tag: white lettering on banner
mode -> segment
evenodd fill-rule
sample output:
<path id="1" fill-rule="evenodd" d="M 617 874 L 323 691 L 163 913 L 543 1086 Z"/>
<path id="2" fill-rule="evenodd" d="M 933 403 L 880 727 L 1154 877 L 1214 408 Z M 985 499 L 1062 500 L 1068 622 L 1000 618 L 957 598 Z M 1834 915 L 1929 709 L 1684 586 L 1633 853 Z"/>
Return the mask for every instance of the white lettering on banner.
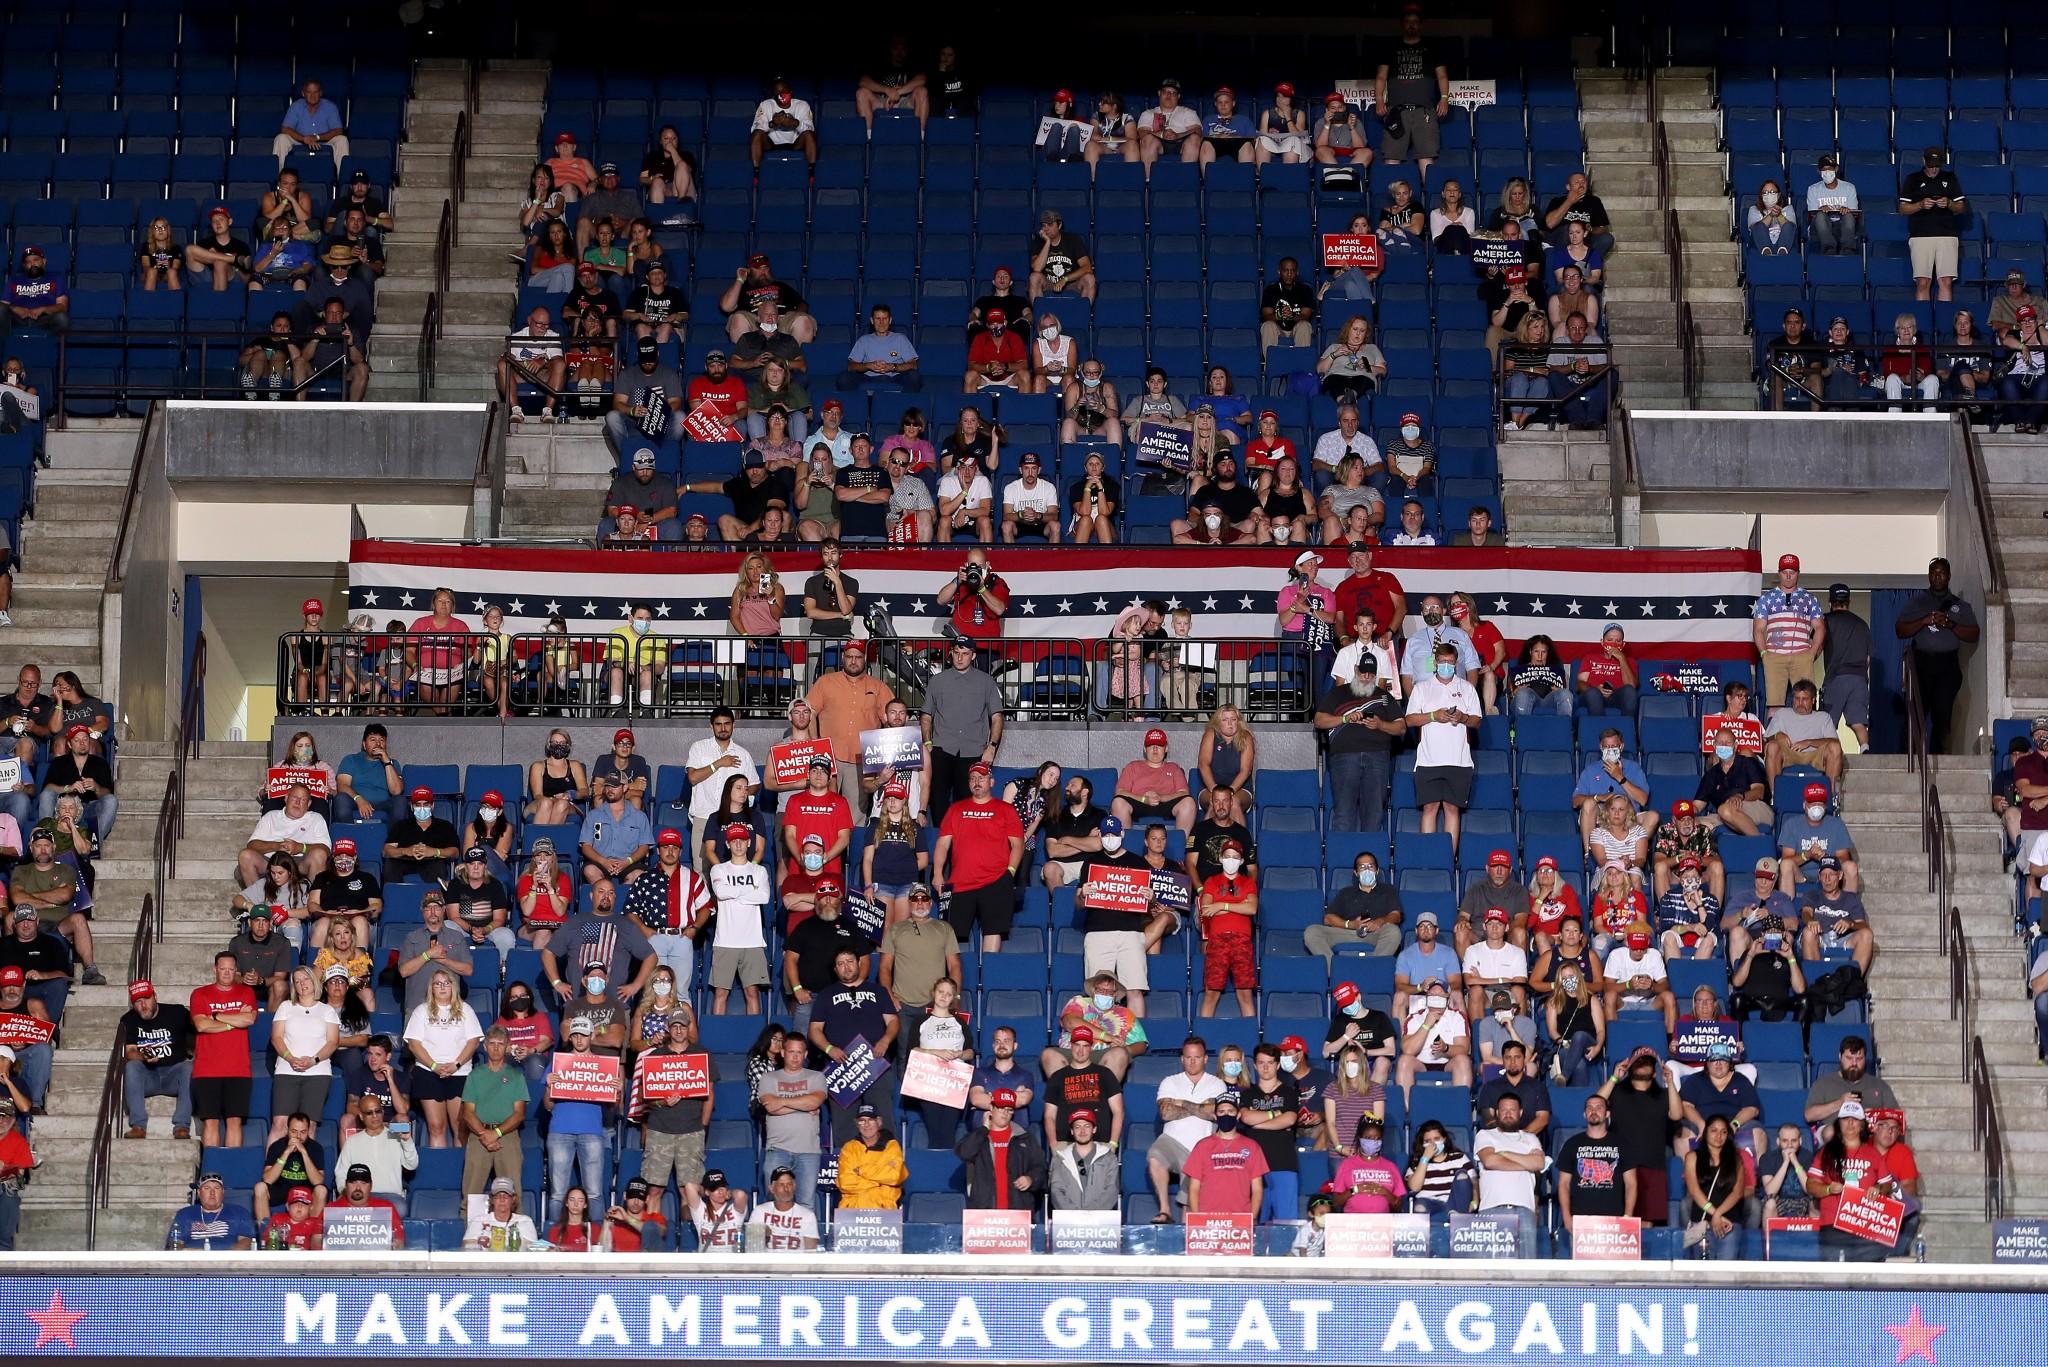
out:
<path id="1" fill-rule="evenodd" d="M 332 1293 L 322 1295 L 309 1304 L 300 1292 L 286 1292 L 284 1300 L 284 1341 L 288 1346 L 300 1343 L 303 1334 L 326 1346 L 336 1343 L 336 1296 Z"/>
<path id="2" fill-rule="evenodd" d="M 1129 1348 L 1148 1353 L 1154 1351 L 1151 1332 L 1155 1309 L 1151 1302 L 1137 1298 L 1122 1297 L 1111 1300 L 1111 1349 L 1118 1350 Z"/>
<path id="3" fill-rule="evenodd" d="M 464 1293 L 445 1298 L 436 1292 L 427 1296 L 426 1341 L 430 1345 L 442 1342 L 444 1332 L 448 1343 L 458 1346 L 468 1346 L 472 1342 L 459 1320 L 459 1315 L 470 1300 L 470 1294 Z"/>
<path id="4" fill-rule="evenodd" d="M 671 1335 L 680 1335 L 685 1346 L 698 1346 L 701 1340 L 701 1298 L 692 1294 L 672 1303 L 666 1296 L 654 1295 L 649 1298 L 648 1322 L 649 1326 L 648 1340 L 651 1346 L 663 1346 Z"/>
<path id="5" fill-rule="evenodd" d="M 1511 1351 L 1516 1356 L 1523 1355 L 1538 1347 L 1553 1355 L 1561 1356 L 1565 1351 L 1561 1337 L 1546 1306 L 1539 1302 L 1531 1306 L 1514 1341 Z"/>
<path id="6" fill-rule="evenodd" d="M 1272 1354 L 1279 1354 L 1280 1346 L 1272 1324 L 1261 1301 L 1255 1299 L 1247 1302 L 1242 1310 L 1227 1347 L 1228 1352 L 1236 1352 L 1255 1345 Z"/>
<path id="7" fill-rule="evenodd" d="M 762 1297 L 751 1294 L 721 1296 L 722 1316 L 721 1344 L 730 1347 L 760 1347 L 762 1342 L 760 1331 L 760 1310 Z"/>
<path id="8" fill-rule="evenodd" d="M 779 1343 L 781 1347 L 790 1348 L 797 1346 L 796 1340 L 800 1337 L 806 1347 L 819 1348 L 823 1346 L 817 1329 L 822 1318 L 823 1307 L 814 1297 L 786 1297 L 783 1303 L 779 1329 Z"/>
<path id="9" fill-rule="evenodd" d="M 1467 1301 L 1458 1303 L 1445 1317 L 1445 1335 L 1452 1347 L 1469 1354 L 1491 1352 L 1495 1341 L 1494 1325 L 1491 1320 L 1492 1307 L 1486 1302 Z"/>
<path id="10" fill-rule="evenodd" d="M 1175 1351 L 1209 1351 L 1213 1349 L 1209 1316 L 1212 1303 L 1208 1298 L 1176 1297 L 1173 1302 L 1171 1319 L 1172 1347 Z"/>
<path id="11" fill-rule="evenodd" d="M 369 1308 L 359 1325 L 355 1340 L 356 1346 L 365 1346 L 374 1339 L 383 1339 L 397 1346 L 408 1346 L 408 1339 L 389 1294 L 380 1293 L 372 1298 Z"/>
<path id="12" fill-rule="evenodd" d="M 1090 1325 L 1086 1317 L 1087 1303 L 1077 1297 L 1057 1297 L 1048 1302 L 1040 1318 L 1041 1332 L 1050 1346 L 1065 1349 L 1077 1349 L 1087 1346 L 1090 1335 Z"/>
<path id="13" fill-rule="evenodd" d="M 1662 1305 L 1651 1304 L 1646 1311 L 1625 1303 L 1617 1307 L 1616 1346 L 1615 1350 L 1619 1355 L 1628 1356 L 1639 1346 L 1647 1355 L 1661 1356 L 1664 1350 L 1664 1337 Z"/>
<path id="14" fill-rule="evenodd" d="M 920 1330 L 898 1328 L 897 1316 L 906 1311 L 914 1313 L 921 1312 L 924 1307 L 922 1300 L 909 1296 L 895 1296 L 884 1302 L 876 1317 L 877 1330 L 882 1339 L 892 1347 L 904 1349 L 915 1348 L 921 1344 L 924 1336 Z"/>
<path id="15" fill-rule="evenodd" d="M 488 1342 L 493 1346 L 529 1346 L 530 1338 L 525 1326 L 528 1298 L 525 1294 L 507 1293 L 495 1293 L 488 1297 Z"/>
<path id="16" fill-rule="evenodd" d="M 579 1345 L 587 1347 L 595 1344 L 601 1336 L 616 1346 L 629 1346 L 629 1341 L 623 1321 L 614 1298 L 608 1294 L 600 1294 L 593 1303 L 579 1335 Z"/>
<path id="17" fill-rule="evenodd" d="M 991 1349 L 993 1345 L 976 1302 L 969 1297 L 959 1297 L 941 1337 L 940 1346 L 946 1349 L 966 1340 L 984 1349 Z"/>

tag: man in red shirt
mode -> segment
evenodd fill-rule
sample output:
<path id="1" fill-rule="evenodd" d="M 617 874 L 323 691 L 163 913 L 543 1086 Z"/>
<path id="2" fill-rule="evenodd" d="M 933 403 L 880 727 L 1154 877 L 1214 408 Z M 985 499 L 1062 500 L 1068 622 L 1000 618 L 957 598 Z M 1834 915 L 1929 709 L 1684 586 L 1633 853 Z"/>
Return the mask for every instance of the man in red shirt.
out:
<path id="1" fill-rule="evenodd" d="M 1389 573 L 1372 569 L 1372 548 L 1368 542 L 1353 541 L 1348 552 L 1349 575 L 1338 583 L 1334 589 L 1337 623 L 1345 643 L 1354 639 L 1357 619 L 1362 608 L 1370 608 L 1384 635 L 1390 636 L 1405 619 L 1407 608 L 1405 595 L 1397 578 Z"/>
<path id="2" fill-rule="evenodd" d="M 1264 1177 L 1270 1169 L 1259 1143 L 1238 1127 L 1239 1092 L 1226 1090 L 1215 1102 L 1216 1131 L 1196 1144 L 1185 1163 L 1182 1175 L 1182 1195 L 1189 1213 L 1257 1213 L 1263 1202 Z"/>
<path id="3" fill-rule="evenodd" d="M 691 379 L 687 389 L 687 408 L 693 411 L 713 398 L 718 401 L 717 411 L 730 427 L 736 424 L 736 416 L 747 412 L 747 389 L 744 381 L 730 373 L 726 351 L 713 349 L 705 353 L 703 373 Z"/>
<path id="4" fill-rule="evenodd" d="M 668 1245 L 666 1221 L 661 1214 L 648 1208 L 650 1184 L 638 1177 L 626 1183 L 622 1204 L 611 1207 L 606 1213 L 604 1228 L 604 1249 L 616 1253 L 635 1253 L 645 1251 L 666 1251 Z"/>
<path id="5" fill-rule="evenodd" d="M 1006 1087 L 992 1091 L 984 1125 L 969 1130 L 956 1141 L 954 1152 L 966 1166 L 966 1206 L 971 1209 L 1035 1209 L 1047 1181 L 1046 1157 L 1028 1127 L 1012 1125 L 1017 1099 L 1015 1091 Z"/>
<path id="6" fill-rule="evenodd" d="M 1013 921 L 1015 906 L 1014 881 L 1023 856 L 1022 826 L 1014 806 L 991 797 L 993 777 L 991 765 L 978 760 L 969 767 L 969 800 L 952 804 L 942 822 L 932 862 L 932 887 L 939 896 L 949 884 L 953 890 L 948 915 L 957 938 L 965 944 L 977 919 L 981 924 L 983 953 L 997 953 Z"/>
<path id="7" fill-rule="evenodd" d="M 251 1074 L 248 1032 L 257 1019 L 259 1004 L 253 989 L 240 982 L 236 958 L 226 949 L 215 955 L 212 983 L 195 990 L 188 1001 L 196 1033 L 191 1076 L 192 1115 L 202 1123 L 202 1144 L 209 1148 L 221 1143 L 221 1123 L 225 1121 L 226 1146 L 232 1149 L 241 1145 L 242 1118 L 250 1112 Z"/>
<path id="8" fill-rule="evenodd" d="M 782 811 L 781 834 L 788 862 L 781 890 L 786 910 L 808 913 L 814 907 L 816 882 L 823 877 L 844 880 L 844 859 L 850 844 L 853 811 L 844 796 L 833 788 L 834 765 L 830 757 L 814 756 L 807 772 L 807 788 L 785 799 Z"/>
<path id="9" fill-rule="evenodd" d="M 322 1222 L 313 1215 L 313 1193 L 305 1186 L 294 1186 L 288 1193 L 285 1210 L 274 1213 L 266 1225 L 261 1242 L 262 1247 L 273 1249 L 282 1248 L 308 1250 L 321 1248 Z"/>
<path id="10" fill-rule="evenodd" d="M 986 551 L 977 547 L 969 552 L 955 579 L 944 584 L 935 596 L 939 606 L 950 608 L 953 627 L 958 634 L 975 641 L 994 641 L 1001 638 L 1003 618 L 1009 604 L 1010 593 L 1006 582 L 990 568 Z"/>
<path id="11" fill-rule="evenodd" d="M 969 349 L 968 366 L 963 383 L 963 392 L 975 393 L 987 387 L 1003 387 L 1020 389 L 1028 384 L 1030 377 L 1028 352 L 1022 335 L 1010 329 L 1006 310 L 991 307 L 984 315 L 985 328 L 974 336 Z"/>
<path id="12" fill-rule="evenodd" d="M 1245 871 L 1245 850 L 1241 843 L 1233 839 L 1224 841 L 1218 853 L 1222 871 L 1208 878 L 1202 885 L 1199 902 L 1199 922 L 1203 936 L 1204 992 L 1200 1013 L 1204 1018 L 1213 1016 L 1226 982 L 1233 984 L 1240 1009 L 1249 1017 L 1257 981 L 1254 948 L 1254 920 L 1258 907 L 1257 881 Z"/>
<path id="13" fill-rule="evenodd" d="M 405 1248 L 405 1232 L 401 1214 L 393 1203 L 383 1198 L 372 1195 L 372 1171 L 366 1164 L 355 1164 L 348 1169 L 340 1197 L 329 1202 L 328 1209 L 365 1208 L 389 1210 L 392 1235 L 391 1248 L 401 1250 Z"/>

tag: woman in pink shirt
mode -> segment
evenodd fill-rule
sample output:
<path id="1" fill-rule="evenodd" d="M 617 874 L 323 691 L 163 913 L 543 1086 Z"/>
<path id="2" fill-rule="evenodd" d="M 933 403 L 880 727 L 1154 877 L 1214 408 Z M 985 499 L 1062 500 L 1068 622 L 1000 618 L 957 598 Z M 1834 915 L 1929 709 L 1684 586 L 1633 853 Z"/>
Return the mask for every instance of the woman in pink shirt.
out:
<path id="1" fill-rule="evenodd" d="M 1355 1154 L 1344 1159 L 1336 1171 L 1333 1184 L 1337 1195 L 1344 1199 L 1343 1212 L 1350 1214 L 1390 1214 L 1408 1193 L 1400 1168 L 1382 1155 L 1383 1126 L 1379 1115 L 1368 1112 L 1358 1122 Z"/>
<path id="2" fill-rule="evenodd" d="M 407 658 L 423 700 L 435 704 L 451 704 L 458 701 L 463 682 L 469 626 L 454 615 L 455 599 L 451 590 L 439 587 L 433 593 L 431 613 L 414 621 L 408 631 L 413 634 L 407 643 Z M 446 706 L 436 706 L 436 712 L 445 715 Z"/>

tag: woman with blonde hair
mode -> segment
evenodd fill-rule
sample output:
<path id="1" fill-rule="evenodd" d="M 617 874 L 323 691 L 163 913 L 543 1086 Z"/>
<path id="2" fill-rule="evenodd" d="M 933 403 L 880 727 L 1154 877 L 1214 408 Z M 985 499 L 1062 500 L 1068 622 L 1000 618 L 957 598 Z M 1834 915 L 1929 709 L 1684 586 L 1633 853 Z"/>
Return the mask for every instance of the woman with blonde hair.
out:
<path id="1" fill-rule="evenodd" d="M 1362 509 L 1366 533 L 1376 535 L 1375 529 L 1383 522 L 1385 514 L 1384 498 L 1368 482 L 1368 469 L 1364 456 L 1354 453 L 1343 457 L 1336 467 L 1335 480 L 1323 490 L 1319 502 L 1322 524 L 1322 541 L 1325 546 L 1337 545 L 1352 538 L 1347 534 L 1357 530 L 1352 524 L 1354 510 Z"/>
<path id="2" fill-rule="evenodd" d="M 1502 349 L 1502 364 L 1505 374 L 1503 393 L 1507 399 L 1547 398 L 1549 394 L 1548 352 L 1550 341 L 1550 326 L 1542 313 L 1533 309 L 1522 318 L 1513 338 Z M 1543 410 L 1509 403 L 1507 425 L 1516 430 L 1525 430 Z"/>
<path id="3" fill-rule="evenodd" d="M 479 633 L 470 660 L 479 667 L 482 687 L 485 695 L 501 718 L 509 716 L 510 688 L 513 657 L 513 638 L 503 628 L 505 614 L 502 606 L 494 603 L 486 606 L 482 615 L 482 629 Z"/>
<path id="4" fill-rule="evenodd" d="M 437 1149 L 456 1146 L 465 1080 L 484 1033 L 473 1010 L 462 998 L 457 978 L 449 968 L 438 966 L 432 969 L 425 1000 L 411 1012 L 402 1037 L 414 1061 L 410 1096 L 428 1120 L 428 1145 Z"/>
<path id="5" fill-rule="evenodd" d="M 1603 867 L 1600 884 L 1593 899 L 1591 937 L 1595 957 L 1603 961 L 1614 947 L 1622 942 L 1630 926 L 1648 917 L 1647 902 L 1625 863 L 1611 863 Z"/>
<path id="6" fill-rule="evenodd" d="M 1554 1047 L 1550 1071 L 1552 1081 L 1565 1086 L 1585 1086 L 1595 1070 L 1597 1060 L 1604 1051 L 1606 1022 L 1604 1005 L 1576 962 L 1567 961 L 1558 970 L 1556 982 L 1544 1005 L 1546 1032 Z"/>
<path id="7" fill-rule="evenodd" d="M 729 621 L 735 634 L 747 638 L 774 638 L 780 635 L 786 600 L 785 589 L 768 556 L 756 550 L 748 554 L 742 561 L 730 599 Z"/>
<path id="8" fill-rule="evenodd" d="M 1354 1041 L 1344 1045 L 1330 1065 L 1333 1078 L 1323 1096 L 1324 1126 L 1319 1145 L 1328 1144 L 1339 1156 L 1348 1157 L 1357 1153 L 1356 1138 L 1360 1123 L 1367 1114 L 1385 1118 L 1386 1112 L 1386 1093 L 1383 1080 L 1374 1077 L 1374 1061 L 1361 1044 Z"/>
<path id="9" fill-rule="evenodd" d="M 178 244 L 167 218 L 159 216 L 150 221 L 139 251 L 139 267 L 144 291 L 154 291 L 160 285 L 173 292 L 182 290 L 183 250 Z"/>
<path id="10" fill-rule="evenodd" d="M 587 798 L 590 788 L 588 773 L 583 763 L 570 757 L 571 739 L 566 730 L 550 729 L 544 747 L 544 757 L 529 765 L 527 821 L 539 825 L 561 825 L 578 819 L 581 805 Z"/>
<path id="11" fill-rule="evenodd" d="M 1206 808 L 1210 793 L 1218 787 L 1232 791 L 1234 816 L 1238 822 L 1247 822 L 1254 795 L 1253 785 L 1256 769 L 1256 742 L 1252 730 L 1236 706 L 1225 703 L 1213 712 L 1206 723 L 1198 745 L 1197 768 L 1201 786 L 1198 802 Z"/>
<path id="12" fill-rule="evenodd" d="M 1587 839 L 1588 856 L 1595 865 L 1603 867 L 1617 863 L 1626 868 L 1632 881 L 1638 886 L 1642 884 L 1650 836 L 1634 818 L 1633 808 L 1625 795 L 1613 794 L 1600 803 L 1598 822 Z"/>

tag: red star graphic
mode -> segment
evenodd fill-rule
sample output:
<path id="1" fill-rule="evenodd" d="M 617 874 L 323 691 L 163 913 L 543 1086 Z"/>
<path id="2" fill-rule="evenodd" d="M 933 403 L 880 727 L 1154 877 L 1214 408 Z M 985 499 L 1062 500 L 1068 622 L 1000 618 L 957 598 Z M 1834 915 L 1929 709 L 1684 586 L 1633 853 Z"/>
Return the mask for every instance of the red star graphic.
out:
<path id="1" fill-rule="evenodd" d="M 40 1349 L 54 1342 L 61 1342 L 66 1349 L 76 1350 L 73 1334 L 74 1327 L 86 1317 L 88 1312 L 67 1310 L 60 1291 L 53 1291 L 49 1306 L 42 1311 L 30 1310 L 24 1313 L 39 1326 L 39 1332 L 33 1348 Z"/>
<path id="2" fill-rule="evenodd" d="M 1903 1364 L 1917 1356 L 1924 1356 L 1928 1363 L 1936 1363 L 1933 1342 L 1945 1332 L 1946 1327 L 1924 1324 L 1919 1307 L 1915 1305 L 1906 1324 L 1886 1326 L 1885 1330 L 1898 1342 L 1899 1349 L 1895 1364 Z"/>

